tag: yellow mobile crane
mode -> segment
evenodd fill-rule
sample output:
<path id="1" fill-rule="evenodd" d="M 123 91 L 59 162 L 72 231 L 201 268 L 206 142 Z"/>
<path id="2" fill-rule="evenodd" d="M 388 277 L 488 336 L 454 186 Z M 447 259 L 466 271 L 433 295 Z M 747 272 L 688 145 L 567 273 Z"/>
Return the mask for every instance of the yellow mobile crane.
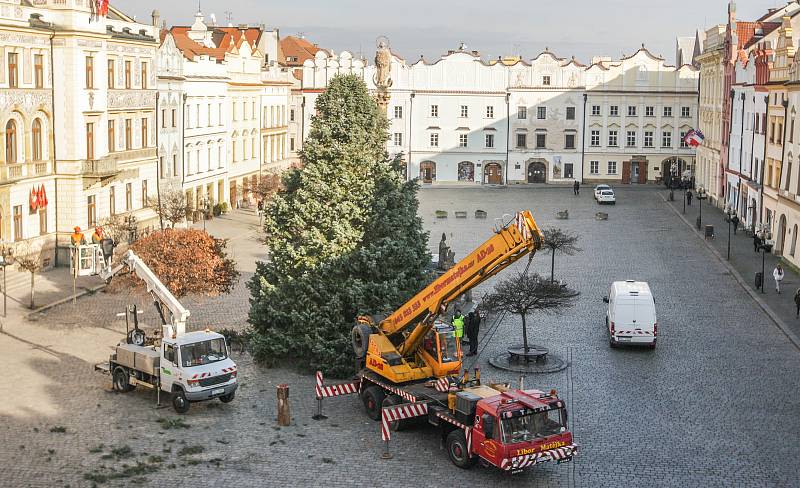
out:
<path id="1" fill-rule="evenodd" d="M 352 332 L 353 347 L 361 366 L 396 384 L 424 380 L 459 374 L 461 367 L 460 341 L 455 339 L 453 326 L 436 321 L 444 313 L 449 303 L 529 253 L 533 255 L 543 244 L 544 236 L 528 210 L 517 213 L 514 217 L 506 216 L 496 224 L 493 236 L 456 264 L 385 319 L 376 324 L 368 317 L 360 317 Z"/>

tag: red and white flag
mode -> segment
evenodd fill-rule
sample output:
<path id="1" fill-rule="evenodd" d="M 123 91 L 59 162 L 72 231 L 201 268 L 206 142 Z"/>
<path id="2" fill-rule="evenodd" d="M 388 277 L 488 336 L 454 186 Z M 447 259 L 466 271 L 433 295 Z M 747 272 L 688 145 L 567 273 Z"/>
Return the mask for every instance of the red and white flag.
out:
<path id="1" fill-rule="evenodd" d="M 686 133 L 684 138 L 684 142 L 691 147 L 697 147 L 702 144 L 704 140 L 704 136 L 702 131 L 693 129 Z"/>

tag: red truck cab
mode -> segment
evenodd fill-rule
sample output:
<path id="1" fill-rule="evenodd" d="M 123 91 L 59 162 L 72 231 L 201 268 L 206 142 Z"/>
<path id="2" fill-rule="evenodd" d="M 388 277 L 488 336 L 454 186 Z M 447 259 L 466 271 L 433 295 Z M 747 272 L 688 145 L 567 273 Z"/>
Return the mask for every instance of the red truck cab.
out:
<path id="1" fill-rule="evenodd" d="M 496 395 L 481 399 L 476 406 L 475 422 L 472 430 L 471 449 L 474 455 L 499 468 L 514 473 L 539 463 L 551 461 L 569 462 L 577 451 L 577 446 L 573 443 L 572 434 L 567 429 L 567 413 L 564 403 L 553 392 L 546 394 L 537 390 L 509 390 Z"/>

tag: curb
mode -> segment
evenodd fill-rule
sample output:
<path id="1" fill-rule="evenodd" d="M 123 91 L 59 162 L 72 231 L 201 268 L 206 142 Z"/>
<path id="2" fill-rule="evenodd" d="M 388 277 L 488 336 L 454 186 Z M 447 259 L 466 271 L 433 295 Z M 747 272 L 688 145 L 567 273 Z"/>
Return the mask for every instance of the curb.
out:
<path id="1" fill-rule="evenodd" d="M 694 227 L 674 206 L 669 204 L 664 195 L 659 192 L 658 195 L 667 205 L 690 229 L 697 237 L 702 239 L 704 244 L 732 275 L 737 282 L 761 308 L 778 328 L 800 352 L 800 340 L 788 326 L 756 292 L 750 288 L 749 284 L 741 275 L 721 254 L 717 249 L 704 238 L 703 234 Z"/>
<path id="2" fill-rule="evenodd" d="M 50 309 L 70 301 L 75 300 L 89 294 L 93 294 L 107 286 L 106 284 L 100 284 L 77 293 L 42 306 L 26 314 L 26 319 L 31 320 L 33 316 L 43 313 Z"/>

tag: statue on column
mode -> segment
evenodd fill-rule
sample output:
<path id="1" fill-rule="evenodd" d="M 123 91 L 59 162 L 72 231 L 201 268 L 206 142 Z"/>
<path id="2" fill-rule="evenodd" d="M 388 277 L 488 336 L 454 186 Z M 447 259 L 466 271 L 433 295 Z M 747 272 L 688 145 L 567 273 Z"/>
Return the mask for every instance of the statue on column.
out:
<path id="1" fill-rule="evenodd" d="M 390 76 L 392 56 L 389 45 L 389 41 L 386 37 L 380 36 L 377 41 L 377 47 L 375 59 L 376 70 L 375 75 L 373 80 L 377 90 L 377 102 L 383 111 L 387 110 L 390 97 L 387 89 L 392 86 L 393 82 Z"/>
<path id="2" fill-rule="evenodd" d="M 442 238 L 439 244 L 439 250 L 438 269 L 442 270 L 446 270 L 453 266 L 454 262 L 455 254 L 446 243 L 446 234 L 442 233 Z"/>

